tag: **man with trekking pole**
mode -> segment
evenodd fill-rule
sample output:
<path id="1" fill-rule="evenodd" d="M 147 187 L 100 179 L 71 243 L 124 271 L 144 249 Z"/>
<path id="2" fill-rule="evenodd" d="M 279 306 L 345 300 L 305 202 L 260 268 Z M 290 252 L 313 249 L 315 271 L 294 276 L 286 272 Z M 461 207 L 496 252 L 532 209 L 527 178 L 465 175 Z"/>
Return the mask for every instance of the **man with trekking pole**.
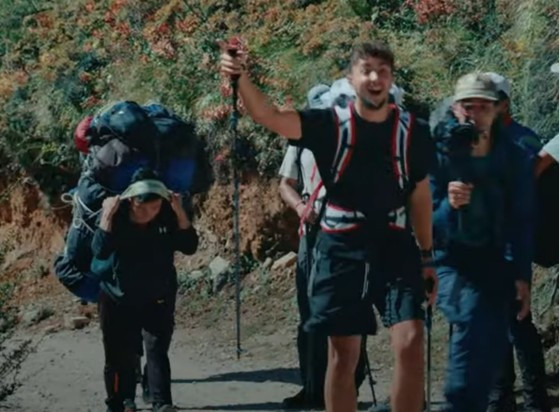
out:
<path id="1" fill-rule="evenodd" d="M 324 408 L 324 384 L 327 366 L 328 352 L 327 336 L 323 334 L 304 332 L 304 325 L 310 316 L 309 300 L 307 293 L 312 263 L 312 252 L 316 238 L 319 222 L 321 207 L 326 195 L 326 190 L 321 184 L 321 178 L 314 158 L 311 151 L 293 146 L 289 146 L 284 157 L 279 173 L 281 178 L 279 190 L 282 198 L 287 205 L 296 212 L 298 217 L 301 221 L 296 279 L 297 300 L 300 318 L 300 322 L 297 334 L 297 345 L 301 378 L 303 388 L 294 396 L 284 399 L 282 405 L 283 409 L 301 409 Z M 327 97 L 323 102 L 320 98 L 330 94 L 328 86 L 322 84 L 314 87 L 309 91 L 307 101 L 309 108 L 319 108 L 330 107 L 331 98 Z M 363 382 L 365 372 L 364 355 L 363 352 L 355 373 L 356 389 Z M 306 208 L 315 190 L 319 190 L 312 208 Z"/>
<path id="2" fill-rule="evenodd" d="M 328 362 L 325 384 L 326 411 L 335 412 L 355 411 L 357 406 L 354 376 L 360 354 L 362 335 L 374 333 L 376 327 L 371 308 L 374 301 L 390 331 L 395 358 L 395 365 L 391 397 L 392 410 L 398 412 L 422 411 L 424 401 L 423 312 L 422 305 L 427 295 L 429 306 L 434 302 L 438 281 L 433 267 L 432 250 L 432 206 L 428 175 L 433 159 L 433 152 L 427 125 L 406 111 L 388 103 L 389 90 L 393 82 L 394 56 L 385 44 L 367 43 L 354 47 L 347 77 L 358 95 L 354 105 L 318 110 L 279 109 L 252 83 L 245 66 L 246 53 L 239 52 L 235 57 L 225 51 L 221 57 L 221 72 L 228 76 L 239 76 L 239 92 L 248 113 L 256 122 L 288 139 L 291 145 L 309 149 L 314 157 L 328 194 L 314 250 L 315 259 L 309 281 L 310 318 L 305 325 L 305 331 L 322 333 L 328 336 Z M 426 281 L 433 285 L 427 293 L 424 285 Z"/>

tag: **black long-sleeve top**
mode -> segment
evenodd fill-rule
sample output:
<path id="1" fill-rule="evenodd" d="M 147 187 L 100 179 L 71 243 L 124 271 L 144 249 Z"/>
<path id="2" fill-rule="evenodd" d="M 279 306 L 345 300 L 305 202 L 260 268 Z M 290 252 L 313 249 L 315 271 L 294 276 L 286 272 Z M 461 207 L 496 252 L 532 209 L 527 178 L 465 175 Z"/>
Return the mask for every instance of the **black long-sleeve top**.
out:
<path id="1" fill-rule="evenodd" d="M 176 293 L 177 285 L 176 270 L 174 264 L 174 252 L 179 251 L 185 254 L 194 254 L 198 245 L 198 236 L 195 228 L 179 229 L 176 216 L 168 204 L 164 203 L 158 216 L 146 226 L 140 226 L 131 222 L 128 215 L 129 211 L 126 203 L 122 205 L 114 217 L 111 233 L 99 228 L 95 232 L 92 244 L 93 259 L 91 272 L 100 277 L 101 288 L 116 301 L 136 305 L 168 298 Z"/>

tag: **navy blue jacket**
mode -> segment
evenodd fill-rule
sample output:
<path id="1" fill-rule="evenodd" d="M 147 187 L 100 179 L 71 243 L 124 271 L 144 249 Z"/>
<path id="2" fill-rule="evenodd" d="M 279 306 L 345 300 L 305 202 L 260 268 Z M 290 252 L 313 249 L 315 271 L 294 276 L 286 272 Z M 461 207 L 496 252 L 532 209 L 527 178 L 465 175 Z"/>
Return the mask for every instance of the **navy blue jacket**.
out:
<path id="1" fill-rule="evenodd" d="M 504 132 L 518 144 L 531 156 L 536 156 L 541 151 L 542 145 L 539 136 L 531 129 L 517 122 L 512 117 L 506 117 L 504 121 Z"/>
<path id="2" fill-rule="evenodd" d="M 487 245 L 499 250 L 512 260 L 514 278 L 531 281 L 532 268 L 535 197 L 534 188 L 534 157 L 528 155 L 527 151 L 501 131 L 495 138 L 491 153 L 492 165 L 491 188 L 493 215 L 497 217 L 493 223 L 493 245 Z M 431 179 L 434 209 L 434 241 L 438 256 L 444 256 L 449 253 L 450 241 L 458 229 L 458 211 L 450 206 L 448 198 L 448 183 L 454 180 L 467 180 L 467 176 L 461 176 L 460 163 L 448 155 L 446 139 L 437 139 L 437 165 Z"/>

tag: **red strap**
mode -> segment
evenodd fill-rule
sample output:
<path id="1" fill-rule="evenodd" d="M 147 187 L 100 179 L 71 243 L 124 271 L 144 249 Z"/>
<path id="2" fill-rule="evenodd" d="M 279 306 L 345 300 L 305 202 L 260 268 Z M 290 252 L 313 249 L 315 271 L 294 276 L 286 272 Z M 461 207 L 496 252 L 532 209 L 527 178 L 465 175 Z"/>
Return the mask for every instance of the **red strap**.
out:
<path id="1" fill-rule="evenodd" d="M 339 149 L 343 151 L 345 148 L 347 155 L 342 159 L 342 164 L 340 167 L 338 174 L 334 177 L 338 182 L 341 178 L 345 170 L 349 164 L 353 154 L 354 147 L 356 143 L 356 128 L 355 123 L 354 106 L 352 102 L 349 107 L 350 113 L 350 123 L 349 140 L 348 144 L 346 148 L 342 147 Z M 342 145 L 341 137 L 340 135 L 338 140 L 340 145 Z M 339 125 L 338 127 L 338 135 L 340 134 Z"/>
<path id="2" fill-rule="evenodd" d="M 114 376 L 113 389 L 115 394 L 118 394 L 120 390 L 119 379 L 119 375 L 117 371 Z"/>
<path id="3" fill-rule="evenodd" d="M 82 119 L 76 128 L 74 134 L 74 142 L 77 149 L 79 151 L 86 154 L 89 152 L 89 136 L 88 138 L 90 127 L 94 116 L 88 116 Z"/>
<path id="4" fill-rule="evenodd" d="M 400 114 L 398 109 L 395 105 L 393 108 L 395 110 L 394 119 L 394 123 L 392 135 L 392 154 L 393 168 L 397 183 L 399 182 L 401 177 L 399 172 L 398 163 L 399 159 L 397 158 L 398 138 L 399 124 L 399 120 Z"/>
<path id="5" fill-rule="evenodd" d="M 413 126 L 414 128 L 415 116 L 412 114 L 410 114 L 410 119 L 407 134 L 408 132 L 407 142 L 406 146 L 404 150 L 406 151 L 405 156 L 406 169 L 405 170 L 406 176 L 409 180 L 410 171 L 409 164 L 409 149 L 411 145 L 411 140 L 413 135 L 412 132 Z"/>
<path id="6" fill-rule="evenodd" d="M 314 180 L 316 176 L 317 172 L 317 167 L 316 163 L 314 163 L 311 174 L 310 179 L 311 184 Z"/>
<path id="7" fill-rule="evenodd" d="M 321 180 L 309 198 L 306 205 L 303 213 L 300 219 L 299 235 L 302 236 L 304 232 L 303 231 L 304 225 L 308 217 L 313 209 L 315 201 L 317 200 L 319 193 L 323 186 L 323 182 Z"/>

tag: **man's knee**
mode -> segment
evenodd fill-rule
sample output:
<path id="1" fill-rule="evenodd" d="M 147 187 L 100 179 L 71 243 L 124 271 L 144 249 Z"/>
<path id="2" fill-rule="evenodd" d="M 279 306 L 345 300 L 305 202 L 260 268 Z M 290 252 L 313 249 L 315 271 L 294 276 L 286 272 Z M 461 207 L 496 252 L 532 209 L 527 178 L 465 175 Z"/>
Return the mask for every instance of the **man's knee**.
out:
<path id="1" fill-rule="evenodd" d="M 354 374 L 359 360 L 361 337 L 357 336 L 345 336 L 343 337 L 329 337 L 329 364 L 337 373 L 348 374 Z"/>
<path id="2" fill-rule="evenodd" d="M 418 320 L 412 320 L 399 323 L 392 327 L 391 332 L 392 345 L 396 358 L 403 360 L 411 360 L 422 359 L 423 349 L 423 322 Z"/>

